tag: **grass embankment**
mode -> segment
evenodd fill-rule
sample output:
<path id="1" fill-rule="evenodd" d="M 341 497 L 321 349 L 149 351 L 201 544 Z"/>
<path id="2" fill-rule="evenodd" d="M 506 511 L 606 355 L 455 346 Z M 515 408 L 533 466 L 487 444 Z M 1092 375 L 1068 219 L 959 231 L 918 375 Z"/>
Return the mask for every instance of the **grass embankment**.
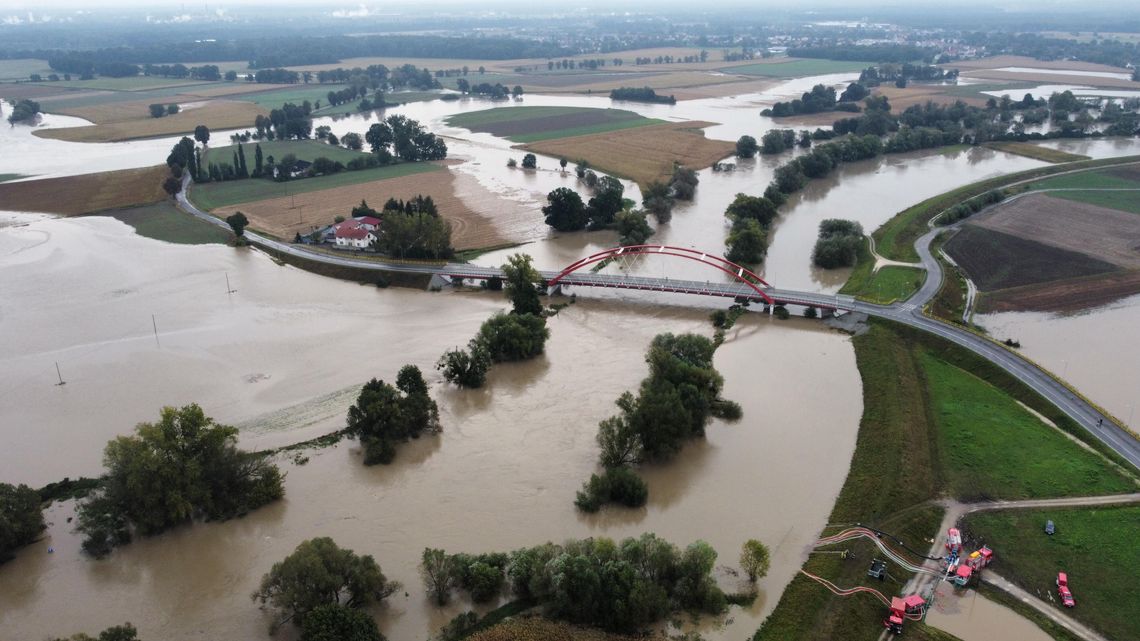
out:
<path id="1" fill-rule="evenodd" d="M 947 491 L 956 498 L 969 501 L 999 499 L 1011 500 L 1063 496 L 1070 494 L 1095 495 L 1137 492 L 1137 485 L 1097 454 L 1077 447 L 1064 435 L 1046 426 L 1006 394 L 972 374 L 924 353 L 921 362 L 928 386 L 942 469 Z"/>
<path id="2" fill-rule="evenodd" d="M 1087 440 L 1092 438 L 1056 408 L 995 365 L 962 348 L 930 335 L 885 321 L 872 320 L 870 331 L 853 339 L 864 395 L 864 409 L 850 471 L 828 521 L 834 524 L 866 523 L 904 539 L 914 549 L 924 550 L 936 533 L 943 511 L 929 501 L 959 487 L 971 468 L 963 465 L 959 450 L 965 438 L 971 439 L 970 448 L 990 448 L 979 455 L 1004 471 L 980 478 L 968 487 L 997 497 L 1025 492 L 1067 494 L 1084 494 L 1086 477 L 1049 479 L 1034 460 L 1008 452 L 1020 446 L 1020 435 L 1036 443 L 1034 453 L 1061 470 L 1075 460 L 1086 469 L 1101 469 L 1111 479 L 1100 483 L 1127 485 L 1125 478 L 1107 463 L 1037 421 L 1014 402 L 1019 400 L 1065 429 Z M 877 639 L 884 609 L 869 596 L 837 597 L 813 581 L 799 574 L 789 585 L 776 608 L 753 638 L 757 641 L 809 639 Z M 869 562 L 879 554 L 865 543 L 845 546 L 853 553 L 845 560 L 834 554 L 812 554 L 804 569 L 844 587 L 864 584 L 896 595 L 907 575 L 891 564 L 889 573 L 897 582 L 878 583 L 865 577 Z M 906 624 L 909 638 L 950 638 L 943 633 L 920 624 Z M 974 431 L 971 425 L 991 425 L 990 414 L 1014 420 L 1016 425 Z M 959 402 L 954 393 L 979 394 L 979 399 Z M 1028 479 L 1011 488 L 1005 474 Z"/>
<path id="3" fill-rule="evenodd" d="M 355 158 L 367 157 L 367 153 L 331 145 L 315 140 L 279 140 L 277 141 L 253 141 L 241 144 L 246 156 L 247 167 L 253 168 L 255 147 L 260 145 L 265 159 L 271 156 L 277 161 L 289 154 L 293 154 L 297 159 L 311 162 L 319 157 L 325 157 L 345 164 Z M 203 158 L 204 163 L 214 162 L 232 164 L 233 155 L 237 150 L 237 145 L 228 145 L 222 146 L 211 146 Z"/>
<path id="4" fill-rule="evenodd" d="M 746 65 L 723 67 L 722 72 L 768 77 L 791 78 L 827 74 L 844 73 L 861 71 L 875 63 L 855 61 L 841 61 L 822 59 L 791 59 L 781 62 L 764 62 Z"/>
<path id="5" fill-rule="evenodd" d="M 556 622 L 540 617 L 516 617 L 467 637 L 468 641 L 648 641 L 663 640 L 667 638 L 660 635 L 640 636 L 627 636 L 608 633 L 597 629 L 581 627 L 562 622 Z"/>
<path id="6" fill-rule="evenodd" d="M 433 171 L 444 170 L 444 165 L 428 162 L 406 163 L 356 171 L 346 171 L 335 174 L 283 182 L 261 179 L 248 179 L 225 182 L 215 182 L 192 186 L 190 199 L 204 211 L 221 207 L 255 201 L 346 186 Z M 251 150 L 247 150 L 247 166 L 252 163 Z"/>
<path id="7" fill-rule="evenodd" d="M 939 257 L 938 259 L 942 267 L 943 279 L 942 284 L 939 290 L 927 305 L 926 309 L 934 317 L 954 323 L 964 323 L 963 318 L 968 300 L 968 286 L 961 270 Z"/>
<path id="8" fill-rule="evenodd" d="M 153 239 L 179 244 L 206 244 L 217 243 L 224 244 L 230 242 L 231 234 L 227 231 L 180 211 L 171 202 L 161 202 L 152 205 L 107 211 L 100 214 L 112 217 L 133 227 L 138 234 Z"/>
<path id="9" fill-rule="evenodd" d="M 524 143 L 609 132 L 655 124 L 664 124 L 661 120 L 648 118 L 627 110 L 570 107 L 502 107 L 456 115 L 447 119 L 448 125 L 467 128 L 472 131 L 490 133 L 518 143 Z"/>
<path id="10" fill-rule="evenodd" d="M 0 201 L 5 209 L 23 211 L 75 215 L 157 202 L 167 197 L 161 186 L 163 181 L 169 174 L 168 167 L 164 166 L 132 169 L 11 183 L 0 184 Z"/>
<path id="11" fill-rule="evenodd" d="M 1052 163 L 1062 163 L 1088 160 L 1089 156 L 1080 155 L 1040 146 L 1032 143 L 1008 141 L 984 143 L 984 146 L 1000 151 Z"/>
<path id="12" fill-rule="evenodd" d="M 1110 638 L 1123 639 L 1140 639 L 1140 618 L 1126 614 L 1140 612 L 1140 592 L 1135 589 L 1136 569 L 1140 567 L 1140 546 L 1136 542 L 1136 534 L 1140 529 L 1140 506 L 1003 511 L 975 513 L 965 518 L 965 532 L 970 538 L 999 544 L 1002 575 L 1040 597 L 1057 604 L 1054 580 L 1058 571 L 1067 571 L 1077 605 L 1069 613 L 1075 618 L 1095 628 Z M 1056 533 L 1050 537 L 1042 532 L 1046 519 L 1055 521 Z"/>
<path id="13" fill-rule="evenodd" d="M 1046 166 L 973 183 L 925 200 L 897 214 L 877 229 L 873 235 L 877 242 L 877 249 L 882 256 L 905 262 L 916 262 L 918 257 L 913 244 L 927 230 L 929 221 L 941 212 L 964 201 L 992 190 L 1020 181 L 1070 171 L 1138 161 L 1140 156 L 1130 157 L 1090 160 Z"/>

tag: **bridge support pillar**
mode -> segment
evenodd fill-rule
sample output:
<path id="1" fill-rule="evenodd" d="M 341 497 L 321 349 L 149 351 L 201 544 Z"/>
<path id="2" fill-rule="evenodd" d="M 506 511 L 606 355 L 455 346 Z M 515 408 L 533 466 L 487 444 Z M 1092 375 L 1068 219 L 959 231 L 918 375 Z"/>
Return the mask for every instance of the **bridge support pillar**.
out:
<path id="1" fill-rule="evenodd" d="M 775 314 L 774 313 L 775 305 L 769 305 L 767 306 L 768 310 L 768 313 L 770 316 Z"/>
<path id="2" fill-rule="evenodd" d="M 548 294 L 551 296 L 563 296 L 563 287 L 561 283 L 560 283 L 548 288 Z"/>
<path id="3" fill-rule="evenodd" d="M 453 281 L 450 277 L 439 274 L 433 274 L 429 283 L 429 289 L 441 289 L 444 287 L 450 287 L 454 285 Z"/>

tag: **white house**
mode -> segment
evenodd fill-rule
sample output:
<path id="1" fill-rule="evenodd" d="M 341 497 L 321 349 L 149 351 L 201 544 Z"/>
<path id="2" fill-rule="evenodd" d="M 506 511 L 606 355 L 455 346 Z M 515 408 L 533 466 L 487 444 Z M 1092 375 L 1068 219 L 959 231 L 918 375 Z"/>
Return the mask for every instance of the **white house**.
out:
<path id="1" fill-rule="evenodd" d="M 335 242 L 338 247 L 350 247 L 358 249 L 364 249 L 370 247 L 372 243 L 377 239 L 372 231 L 359 224 L 355 224 L 351 225 L 342 223 L 338 225 L 335 234 Z"/>

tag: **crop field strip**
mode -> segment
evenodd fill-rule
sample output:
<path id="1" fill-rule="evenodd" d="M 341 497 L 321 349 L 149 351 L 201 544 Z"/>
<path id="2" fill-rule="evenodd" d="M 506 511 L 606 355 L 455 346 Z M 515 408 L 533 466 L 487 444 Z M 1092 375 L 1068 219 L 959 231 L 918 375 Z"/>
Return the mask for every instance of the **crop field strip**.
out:
<path id="1" fill-rule="evenodd" d="M 422 163 L 405 163 L 355 171 L 346 171 L 331 175 L 281 182 L 264 179 L 248 179 L 198 185 L 191 188 L 191 198 L 196 205 L 205 210 L 280 197 L 290 194 L 300 194 L 374 181 L 378 181 L 421 173 L 444 170 L 444 165 L 426 162 Z M 247 166 L 252 165 L 253 147 L 247 150 Z"/>
<path id="2" fill-rule="evenodd" d="M 311 162 L 318 157 L 325 157 L 335 161 L 347 163 L 355 158 L 366 158 L 370 155 L 364 152 L 351 150 L 344 147 L 330 145 L 318 140 L 281 140 L 269 141 L 264 140 L 241 143 L 247 162 L 247 167 L 253 169 L 255 148 L 260 145 L 264 158 L 274 157 L 276 162 L 288 154 L 293 154 L 297 159 Z M 203 164 L 212 162 L 232 164 L 233 154 L 237 152 L 237 144 L 226 144 L 222 146 L 210 146 L 203 158 Z"/>
<path id="3" fill-rule="evenodd" d="M 0 183 L 0 199 L 5 209 L 24 211 L 74 215 L 157 202 L 167 197 L 161 186 L 164 178 L 169 175 L 169 169 L 164 165 L 153 167 L 132 169 L 11 183 Z"/>
<path id="4" fill-rule="evenodd" d="M 663 123 L 664 121 L 647 118 L 628 110 L 566 107 L 504 107 L 454 116 L 448 119 L 448 124 L 507 138 L 513 142 L 524 143 L 595 134 Z"/>
<path id="5" fill-rule="evenodd" d="M 1117 266 L 1086 254 L 1068 250 L 968 223 L 946 245 L 945 250 L 967 273 L 982 291 L 990 292 L 1007 288 L 1044 283 L 1073 278 L 1106 274 L 1118 270 Z"/>

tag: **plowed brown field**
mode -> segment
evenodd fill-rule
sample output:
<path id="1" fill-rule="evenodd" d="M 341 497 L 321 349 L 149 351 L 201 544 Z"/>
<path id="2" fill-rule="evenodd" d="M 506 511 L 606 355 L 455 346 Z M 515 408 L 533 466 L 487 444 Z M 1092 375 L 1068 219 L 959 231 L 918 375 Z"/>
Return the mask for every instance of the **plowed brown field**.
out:
<path id="1" fill-rule="evenodd" d="M 406 200 L 417 195 L 431 196 L 443 217 L 452 223 L 452 244 L 457 249 L 483 248 L 504 244 L 513 240 L 505 237 L 494 220 L 471 209 L 456 195 L 455 176 L 451 171 L 437 171 L 310 192 L 223 207 L 211 211 L 215 215 L 223 218 L 237 211 L 243 212 L 249 219 L 252 228 L 289 241 L 298 233 L 305 234 L 333 223 L 335 216 L 347 216 L 352 208 L 364 200 L 377 209 L 390 198 Z"/>
<path id="2" fill-rule="evenodd" d="M 715 123 L 691 121 L 642 127 L 611 132 L 542 141 L 523 145 L 522 148 L 555 157 L 587 160 L 591 166 L 607 173 L 632 179 L 643 187 L 654 180 L 667 180 L 671 174 L 674 161 L 694 169 L 703 169 L 734 153 L 735 145 L 731 142 L 707 139 L 700 130 Z"/>
<path id="3" fill-rule="evenodd" d="M 164 166 L 106 172 L 66 177 L 0 184 L 0 202 L 5 209 L 24 211 L 76 215 L 104 210 L 158 202 L 167 197 L 161 186 L 169 170 Z"/>
<path id="4" fill-rule="evenodd" d="M 1033 194 L 995 208 L 971 220 L 972 224 L 1090 256 L 1127 269 L 1140 269 L 1140 216 L 1132 213 L 1056 198 L 1043 194 Z"/>

